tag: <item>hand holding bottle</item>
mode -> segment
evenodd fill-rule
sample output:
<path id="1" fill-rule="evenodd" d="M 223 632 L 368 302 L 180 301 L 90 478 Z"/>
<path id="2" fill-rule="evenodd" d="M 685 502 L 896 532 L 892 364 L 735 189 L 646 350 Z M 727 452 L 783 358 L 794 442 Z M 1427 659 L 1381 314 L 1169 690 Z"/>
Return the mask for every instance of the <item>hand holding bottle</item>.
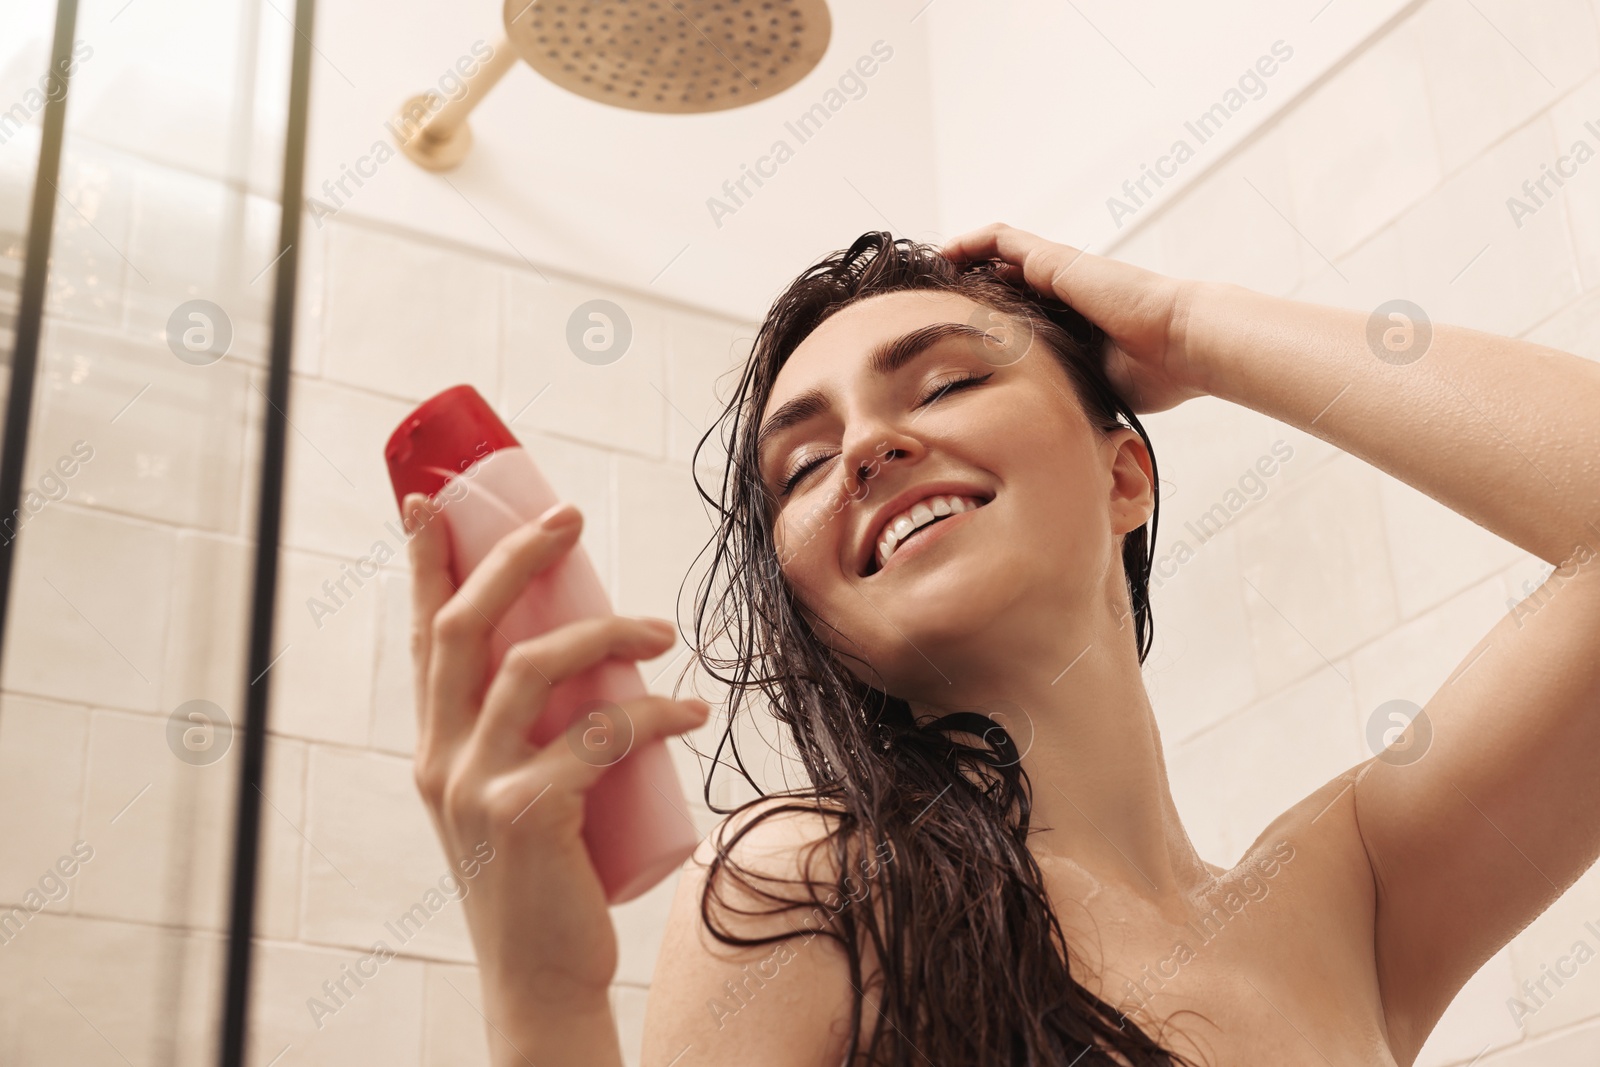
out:
<path id="1" fill-rule="evenodd" d="M 561 734 L 541 747 L 528 739 L 554 685 L 608 659 L 638 660 L 656 657 L 674 643 L 671 623 L 606 615 L 571 621 L 513 645 L 495 668 L 492 650 L 498 622 L 535 577 L 559 563 L 576 545 L 582 517 L 572 505 L 562 505 L 505 535 L 456 589 L 451 579 L 449 530 L 431 517 L 425 496 L 413 492 L 402 503 L 410 544 L 414 595 L 412 640 L 418 722 L 415 776 L 451 864 L 472 855 L 486 842 L 493 850 L 463 902 L 483 981 L 492 1045 L 511 1063 L 544 1052 L 543 1062 L 612 1062 L 616 1041 L 605 994 L 617 966 L 617 946 L 603 889 L 583 840 L 584 794 L 609 768 L 580 756 L 582 745 Z M 617 705 L 631 727 L 633 745 L 645 744 L 700 726 L 710 713 L 705 702 L 644 696 Z M 580 719 L 567 733 L 590 728 Z"/>

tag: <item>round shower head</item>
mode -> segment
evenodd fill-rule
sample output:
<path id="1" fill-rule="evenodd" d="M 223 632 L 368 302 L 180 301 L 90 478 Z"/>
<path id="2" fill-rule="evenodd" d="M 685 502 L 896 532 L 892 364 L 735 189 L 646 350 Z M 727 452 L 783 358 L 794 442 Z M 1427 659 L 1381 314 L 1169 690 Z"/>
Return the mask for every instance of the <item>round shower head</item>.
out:
<path id="1" fill-rule="evenodd" d="M 797 83 L 819 63 L 831 36 L 831 17 L 825 0 L 505 0 L 503 15 L 507 37 L 495 45 L 477 71 L 465 76 L 464 92 L 447 100 L 434 91 L 408 98 L 390 126 L 403 153 L 426 170 L 452 169 L 466 157 L 473 141 L 466 117 L 519 57 L 556 84 L 590 100 L 630 109 L 658 113 L 698 113 L 730 109 L 766 99 Z"/>
<path id="2" fill-rule="evenodd" d="M 503 21 L 512 47 L 523 60 L 555 84 L 594 101 L 635 110 L 660 113 L 697 113 L 730 109 L 766 99 L 797 83 L 820 62 L 831 35 L 831 18 L 825 0 L 506 0 Z"/>

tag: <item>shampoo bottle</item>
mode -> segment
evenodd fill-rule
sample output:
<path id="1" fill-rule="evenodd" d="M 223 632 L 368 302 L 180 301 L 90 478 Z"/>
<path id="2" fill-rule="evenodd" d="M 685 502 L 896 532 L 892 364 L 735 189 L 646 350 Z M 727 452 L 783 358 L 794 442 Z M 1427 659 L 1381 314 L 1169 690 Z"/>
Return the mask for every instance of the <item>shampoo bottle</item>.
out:
<path id="1" fill-rule="evenodd" d="M 695 850 L 699 834 L 689 817 L 675 769 L 664 741 L 636 744 L 620 704 L 648 692 L 637 668 L 632 662 L 609 660 L 556 685 L 529 736 L 534 745 L 556 744 L 575 718 L 591 723 L 572 745 L 580 757 L 609 769 L 586 793 L 583 838 L 610 905 L 636 898 L 676 869 Z M 425 401 L 401 422 L 386 445 L 385 454 L 397 502 L 413 491 L 429 495 L 436 515 L 428 521 L 445 521 L 450 535 L 452 577 L 457 587 L 501 537 L 559 503 L 556 495 L 526 451 L 472 385 L 458 385 Z M 533 580 L 495 627 L 490 669 L 497 669 L 511 645 L 578 618 L 611 613 L 611 608 L 591 562 L 579 545 Z"/>

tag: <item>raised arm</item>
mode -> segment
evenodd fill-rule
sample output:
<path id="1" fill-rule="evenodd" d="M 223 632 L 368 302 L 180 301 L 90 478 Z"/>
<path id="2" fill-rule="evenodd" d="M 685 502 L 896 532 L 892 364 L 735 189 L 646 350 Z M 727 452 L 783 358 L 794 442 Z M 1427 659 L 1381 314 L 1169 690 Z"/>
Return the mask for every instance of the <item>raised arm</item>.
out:
<path id="1" fill-rule="evenodd" d="M 1417 1050 L 1454 995 L 1477 968 L 1539 914 L 1595 861 L 1600 845 L 1600 544 L 1600 366 L 1570 354 L 1451 325 L 1369 319 L 1364 313 L 1276 299 L 1233 286 L 1204 286 L 1192 293 L 1184 334 L 1188 356 L 1208 391 L 1307 430 L 1388 472 L 1558 568 L 1543 589 L 1499 622 L 1466 657 L 1398 743 L 1427 746 L 1417 758 L 1369 760 L 1354 784 L 1354 816 L 1374 872 L 1378 901 L 1375 944 L 1385 1007 L 1396 1049 Z"/>
<path id="2" fill-rule="evenodd" d="M 1455 993 L 1482 963 L 1546 908 L 1600 856 L 1600 471 L 1600 367 L 1570 354 L 1449 325 L 1432 324 L 1427 338 L 1417 322 L 1381 317 L 1369 333 L 1370 314 L 1275 298 L 1230 285 L 1179 281 L 1050 242 L 1008 227 L 992 226 L 957 239 L 944 251 L 955 259 L 1002 258 L 1033 287 L 1057 295 L 1106 330 L 1116 345 L 1108 355 L 1112 377 L 1141 410 L 1159 410 L 1205 392 L 1235 401 L 1317 435 L 1423 491 L 1558 568 L 1528 606 L 1513 610 L 1475 647 L 1389 752 L 1366 762 L 1356 776 L 1349 816 L 1371 866 L 1378 902 L 1374 943 L 1386 1015 L 1396 1053 L 1415 1053 Z M 1433 733 L 1420 759 L 1385 758 L 1403 746 L 1420 745 L 1423 725 Z"/>
<path id="3" fill-rule="evenodd" d="M 1200 284 L 1190 290 L 1180 328 L 1191 373 L 1205 392 L 1252 408 L 1323 438 L 1417 488 L 1491 531 L 1552 564 L 1563 564 L 1582 546 L 1600 549 L 1600 364 L 1534 344 L 1391 312 L 1376 314 L 1280 299 L 1232 285 Z"/>

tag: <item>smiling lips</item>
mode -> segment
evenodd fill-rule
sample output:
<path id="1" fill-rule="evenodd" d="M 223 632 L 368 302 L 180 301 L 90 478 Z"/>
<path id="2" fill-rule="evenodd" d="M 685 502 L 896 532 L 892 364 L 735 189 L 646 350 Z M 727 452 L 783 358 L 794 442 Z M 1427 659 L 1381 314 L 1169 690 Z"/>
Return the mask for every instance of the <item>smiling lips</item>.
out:
<path id="1" fill-rule="evenodd" d="M 897 549 L 919 530 L 945 517 L 970 511 L 982 506 L 983 501 L 972 497 L 950 494 L 929 496 L 889 518 L 878 537 L 875 560 L 880 571 Z"/>

